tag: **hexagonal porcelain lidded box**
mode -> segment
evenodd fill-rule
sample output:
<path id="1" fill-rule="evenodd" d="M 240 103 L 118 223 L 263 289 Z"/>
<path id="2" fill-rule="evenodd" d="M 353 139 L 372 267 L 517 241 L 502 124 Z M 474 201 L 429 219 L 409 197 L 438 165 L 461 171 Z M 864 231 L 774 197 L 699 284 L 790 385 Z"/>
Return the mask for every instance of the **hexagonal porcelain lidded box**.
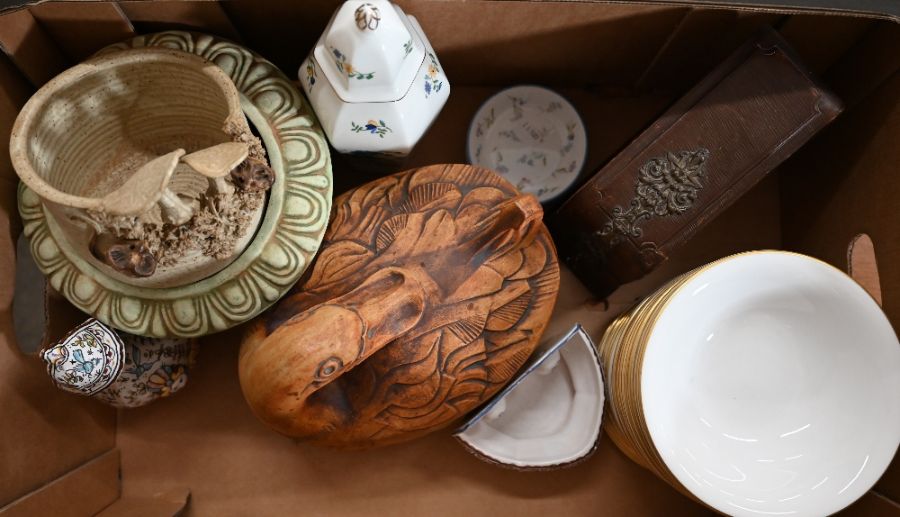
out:
<path id="1" fill-rule="evenodd" d="M 408 154 L 436 117 L 448 98 L 450 86 L 436 55 L 416 19 L 386 0 L 351 0 L 344 3 L 336 12 L 311 53 L 302 64 L 299 73 L 301 83 L 332 145 L 341 153 L 370 152 L 404 156 Z"/>

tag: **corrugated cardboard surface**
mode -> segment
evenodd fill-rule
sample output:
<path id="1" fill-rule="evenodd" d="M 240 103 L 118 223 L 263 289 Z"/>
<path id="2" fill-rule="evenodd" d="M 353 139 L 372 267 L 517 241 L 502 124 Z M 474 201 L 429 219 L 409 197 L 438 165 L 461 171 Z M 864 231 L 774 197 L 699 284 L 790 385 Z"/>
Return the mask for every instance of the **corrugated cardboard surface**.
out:
<path id="1" fill-rule="evenodd" d="M 62 393 L 53 386 L 40 363 L 21 355 L 17 350 L 11 319 L 15 242 L 21 229 L 15 206 L 16 178 L 5 152 L 0 161 L 0 386 L 0 508 L 12 501 L 111 449 L 115 441 L 115 411 L 73 395 Z M 0 141 L 8 142 L 12 120 L 30 93 L 25 80 L 4 56 L 0 56 Z"/>
<path id="2" fill-rule="evenodd" d="M 94 514 L 110 505 L 119 499 L 120 493 L 119 475 L 120 461 L 119 451 L 111 450 L 54 480 L 37 490 L 10 504 L 2 513 L 4 517 L 26 517 L 42 515 L 52 515 L 56 517 L 76 517 Z"/>
<path id="3" fill-rule="evenodd" d="M 255 420 L 242 398 L 235 374 L 239 331 L 231 331 L 203 347 L 189 386 L 174 399 L 163 401 L 143 410 L 121 413 L 117 442 L 122 451 L 125 489 L 141 493 L 183 484 L 191 487 L 193 512 L 197 515 L 276 515 L 300 511 L 309 515 L 392 515 L 399 511 L 413 515 L 596 515 L 601 508 L 613 515 L 697 515 L 705 511 L 629 461 L 605 438 L 594 458 L 574 468 L 558 472 L 524 473 L 500 469 L 472 457 L 449 436 L 449 430 L 413 443 L 367 452 L 342 452 L 312 448 L 275 435 Z M 656 276 L 615 295 L 608 311 L 588 302 L 589 295 L 571 275 L 566 275 L 551 333 L 579 319 L 597 339 L 607 321 L 665 278 L 727 254 L 748 249 L 778 247 L 780 243 L 777 181 L 766 181 L 710 228 L 692 249 L 670 263 Z M 413 156 L 413 162 L 430 163 L 464 161 L 463 146 L 440 143 L 462 141 L 471 115 L 491 89 L 457 87 L 445 112 Z M 635 118 L 649 116 L 623 103 L 577 96 L 565 90 L 584 113 L 607 113 Z M 603 139 L 620 139 L 627 136 L 591 132 L 591 145 Z M 178 475 L 170 474 L 170 462 L 159 460 L 171 455 L 178 458 Z M 588 118 L 589 129 L 603 125 L 602 120 Z"/>
<path id="4" fill-rule="evenodd" d="M 867 231 L 875 240 L 887 313 L 900 324 L 900 250 L 894 206 L 900 184 L 897 178 L 900 84 L 897 78 L 900 28 L 882 22 L 811 15 L 795 16 L 663 6 L 519 1 L 405 0 L 399 4 L 420 19 L 454 85 L 448 106 L 405 165 L 464 161 L 464 139 L 470 118 L 481 103 L 501 86 L 531 81 L 559 88 L 582 112 L 591 142 L 586 171 L 600 167 L 695 81 L 762 24 L 775 24 L 816 70 L 823 73 L 852 106 L 843 120 L 747 195 L 652 276 L 615 292 L 608 307 L 591 299 L 571 275 L 566 275 L 551 332 L 580 320 L 596 339 L 609 319 L 665 279 L 707 261 L 741 250 L 780 247 L 805 250 L 845 268 L 847 243 L 854 234 Z M 191 515 L 369 514 L 452 515 L 699 515 L 708 513 L 623 457 L 605 438 L 594 458 L 570 470 L 526 474 L 502 469 L 475 460 L 444 432 L 410 444 L 362 453 L 314 449 L 271 433 L 252 417 L 240 393 L 235 370 L 240 329 L 206 340 L 188 387 L 177 396 L 142 409 L 120 412 L 117 429 L 113 410 L 53 389 L 39 365 L 14 353 L 8 309 L 12 291 L 9 281 L 0 282 L 0 439 L 0 507 L 77 467 L 120 450 L 124 497 L 106 510 L 109 515 L 170 514 L 191 494 Z M 237 38 L 277 63 L 291 76 L 340 1 L 234 0 L 222 2 L 47 3 L 0 17 L 0 47 L 13 59 L 0 58 L 0 142 L 29 91 L 71 63 L 116 40 L 150 30 L 190 28 Z M 14 195 L 15 178 L 4 152 L 0 159 L 0 272 L 10 271 L 17 224 Z M 334 169 L 336 194 L 374 176 L 338 156 Z M 900 515 L 900 506 L 871 492 L 846 515 Z M 54 299 L 51 324 L 57 334 L 80 317 Z M 896 465 L 878 485 L 879 493 L 900 501 L 900 468 Z"/>

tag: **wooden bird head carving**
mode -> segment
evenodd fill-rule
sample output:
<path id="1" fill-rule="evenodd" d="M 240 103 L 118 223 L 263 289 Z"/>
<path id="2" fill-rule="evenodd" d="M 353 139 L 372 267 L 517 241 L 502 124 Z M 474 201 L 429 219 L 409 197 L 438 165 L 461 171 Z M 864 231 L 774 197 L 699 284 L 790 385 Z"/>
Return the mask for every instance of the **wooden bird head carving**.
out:
<path id="1" fill-rule="evenodd" d="M 542 221 L 542 208 L 534 196 L 520 194 L 505 180 L 489 170 L 465 165 L 441 165 L 412 170 L 372 182 L 338 197 L 322 249 L 305 279 L 251 328 L 242 344 L 239 363 L 240 382 L 249 405 L 261 420 L 282 434 L 329 446 L 359 448 L 405 441 L 448 425 L 495 394 L 516 373 L 534 349 L 549 320 L 558 290 L 559 274 L 555 249 Z"/>

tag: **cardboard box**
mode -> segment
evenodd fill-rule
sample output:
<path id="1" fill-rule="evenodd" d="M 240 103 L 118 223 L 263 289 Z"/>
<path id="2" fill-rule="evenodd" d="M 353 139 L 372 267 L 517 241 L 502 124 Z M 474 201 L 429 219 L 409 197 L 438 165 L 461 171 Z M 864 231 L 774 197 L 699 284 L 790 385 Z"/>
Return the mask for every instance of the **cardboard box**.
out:
<path id="1" fill-rule="evenodd" d="M 628 3 L 453 0 L 402 0 L 402 8 L 420 19 L 455 88 L 446 109 L 409 159 L 407 166 L 463 161 L 467 124 L 481 102 L 502 86 L 523 83 L 547 84 L 569 97 L 585 119 L 591 144 L 585 172 L 599 168 L 717 63 L 762 25 L 774 25 L 846 105 L 845 113 L 651 275 L 614 293 L 606 307 L 596 301 L 566 272 L 553 325 L 559 329 L 579 320 L 596 339 L 615 314 L 671 276 L 732 252 L 763 248 L 803 251 L 845 269 L 847 243 L 861 231 L 871 235 L 881 269 L 884 308 L 895 327 L 900 328 L 900 212 L 894 208 L 900 193 L 900 144 L 900 10 L 894 2 L 807 1 L 807 7 L 780 1 L 738 3 L 702 1 Z M 561 471 L 526 473 L 498 469 L 471 456 L 450 437 L 451 429 L 408 444 L 366 452 L 336 452 L 294 443 L 269 431 L 252 416 L 240 393 L 235 367 L 241 328 L 206 339 L 186 390 L 142 409 L 120 411 L 54 389 L 38 360 L 18 351 L 12 320 L 16 242 L 21 230 L 15 200 L 16 178 L 5 152 L 0 159 L 0 516 L 39 515 L 214 515 L 697 515 L 712 514 L 625 458 L 605 437 L 595 455 L 581 465 Z M 0 140 L 5 147 L 15 114 L 36 87 L 103 46 L 138 33 L 173 28 L 206 31 L 241 40 L 279 65 L 292 77 L 339 1 L 232 0 L 198 1 L 48 2 L 0 14 Z M 843 514 L 900 516 L 900 461 L 896 461 L 874 489 Z M 82 316 L 53 294 L 48 295 L 46 340 L 58 337 Z M 336 194 L 372 177 L 338 158 L 333 163 Z M 24 288 L 41 289 L 36 280 Z"/>

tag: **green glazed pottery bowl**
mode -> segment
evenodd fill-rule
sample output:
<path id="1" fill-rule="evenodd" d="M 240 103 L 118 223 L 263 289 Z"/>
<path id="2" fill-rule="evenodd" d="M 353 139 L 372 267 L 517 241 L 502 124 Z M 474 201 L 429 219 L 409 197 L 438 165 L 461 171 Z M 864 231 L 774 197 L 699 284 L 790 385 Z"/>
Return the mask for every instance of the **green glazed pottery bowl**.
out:
<path id="1" fill-rule="evenodd" d="M 175 287 L 156 288 L 135 286 L 112 277 L 80 256 L 62 235 L 59 225 L 36 193 L 22 183 L 18 190 L 19 208 L 34 259 L 53 287 L 77 307 L 113 327 L 132 334 L 153 337 L 198 337 L 227 329 L 253 318 L 280 298 L 302 275 L 318 250 L 329 218 L 332 198 L 332 175 L 330 154 L 323 133 L 312 111 L 295 86 L 272 64 L 258 55 L 234 43 L 214 36 L 180 31 L 170 31 L 138 37 L 101 50 L 98 55 L 134 48 L 161 47 L 192 53 L 218 65 L 233 81 L 239 92 L 242 110 L 261 138 L 277 178 L 270 191 L 262 219 L 251 241 L 238 258 L 216 273 L 197 282 Z"/>

